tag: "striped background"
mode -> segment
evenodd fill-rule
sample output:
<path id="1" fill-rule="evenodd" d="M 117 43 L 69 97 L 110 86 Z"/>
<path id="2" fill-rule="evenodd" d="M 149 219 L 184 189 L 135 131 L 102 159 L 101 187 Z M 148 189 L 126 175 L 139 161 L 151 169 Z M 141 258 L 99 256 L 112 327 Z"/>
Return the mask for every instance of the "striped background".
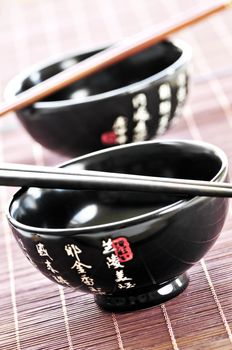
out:
<path id="1" fill-rule="evenodd" d="M 94 303 L 92 297 L 59 287 L 45 278 L 27 262 L 11 235 L 4 213 L 10 198 L 15 189 L 0 188 L 0 349 L 9 350 L 85 350 L 113 349 L 126 350 L 195 350 L 232 349 L 232 211 L 230 210 L 222 233 L 216 244 L 203 260 L 194 266 L 191 271 L 191 283 L 185 292 L 176 298 L 160 306 L 131 313 L 113 314 L 101 311 Z M 88 49 L 94 46 L 113 42 L 171 17 L 179 12 L 203 3 L 197 0 L 0 0 L 0 90 L 2 94 L 8 80 L 27 66 L 56 55 L 78 49 Z M 193 46 L 193 70 L 191 94 L 180 121 L 165 134 L 162 138 L 184 138 L 208 141 L 222 148 L 232 162 L 232 10 L 223 13 L 177 35 Z M 66 159 L 44 149 L 30 138 L 18 122 L 12 113 L 1 119 L 0 126 L 0 161 L 44 165 L 56 164 Z"/>

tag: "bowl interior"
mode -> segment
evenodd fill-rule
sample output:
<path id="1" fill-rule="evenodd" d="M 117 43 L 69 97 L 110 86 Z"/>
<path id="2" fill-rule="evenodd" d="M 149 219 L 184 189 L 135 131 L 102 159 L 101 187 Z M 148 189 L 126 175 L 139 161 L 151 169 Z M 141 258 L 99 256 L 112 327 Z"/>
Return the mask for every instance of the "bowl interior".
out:
<path id="1" fill-rule="evenodd" d="M 138 82 L 164 70 L 178 60 L 182 53 L 182 49 L 167 41 L 164 41 L 146 50 L 110 67 L 77 82 L 51 95 L 42 101 L 57 101 L 77 98 L 77 99 L 110 91 Z M 102 50 L 98 50 L 85 54 L 70 57 L 33 72 L 23 81 L 19 91 L 16 92 L 19 93 L 31 87 L 73 65 Z"/>
<path id="2" fill-rule="evenodd" d="M 14 219 L 22 224 L 40 228 L 58 229 L 88 227 L 106 224 L 137 217 L 181 200 L 179 196 L 156 193 L 147 193 L 116 191 L 89 191 L 48 189 L 30 188 L 27 190 L 23 189 L 16 196 L 10 207 L 10 214 Z M 207 150 L 199 146 L 183 145 L 173 143 L 167 144 L 157 143 L 155 147 L 147 143 L 142 146 L 136 145 L 114 149 L 110 151 L 98 152 L 92 155 L 83 157 L 66 165 L 71 169 L 75 168 L 119 172 L 123 173 L 183 178 L 190 179 L 211 180 L 222 170 L 222 160 L 214 151 Z"/>

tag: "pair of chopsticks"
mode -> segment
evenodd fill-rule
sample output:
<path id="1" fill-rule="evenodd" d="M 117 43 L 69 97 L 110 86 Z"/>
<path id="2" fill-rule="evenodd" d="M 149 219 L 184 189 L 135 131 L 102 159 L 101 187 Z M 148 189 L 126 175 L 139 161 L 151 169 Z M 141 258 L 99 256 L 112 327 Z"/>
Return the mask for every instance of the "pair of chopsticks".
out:
<path id="1" fill-rule="evenodd" d="M 109 66 L 114 64 L 142 51 L 163 40 L 169 36 L 208 17 L 232 6 L 232 0 L 228 0 L 218 2 L 206 8 L 197 10 L 192 10 L 184 14 L 171 22 L 170 21 L 162 26 L 140 34 L 132 38 L 129 38 L 81 62 L 74 65 L 68 69 L 51 77 L 43 82 L 21 93 L 10 101 L 5 103 L 0 106 L 0 116 L 1 116 L 11 111 L 15 111 L 24 108 L 45 97 L 77 81 L 101 70 Z"/>
<path id="2" fill-rule="evenodd" d="M 88 170 L 77 170 L 73 171 L 69 169 L 37 166 L 33 166 L 10 164 L 0 164 L 0 185 L 5 186 L 20 186 L 46 188 L 89 190 L 103 190 L 126 191 L 134 191 L 156 193 L 160 192 L 170 194 L 187 195 L 217 197 L 232 197 L 232 185 L 227 183 L 169 178 L 144 176 L 105 172 L 92 171 Z"/>

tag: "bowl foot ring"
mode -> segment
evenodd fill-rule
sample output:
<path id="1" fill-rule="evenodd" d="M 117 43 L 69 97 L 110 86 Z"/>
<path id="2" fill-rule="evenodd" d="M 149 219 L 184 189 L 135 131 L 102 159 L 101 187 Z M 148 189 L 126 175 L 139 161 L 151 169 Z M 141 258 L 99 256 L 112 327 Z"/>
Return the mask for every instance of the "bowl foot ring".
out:
<path id="1" fill-rule="evenodd" d="M 153 285 L 145 288 L 137 289 L 133 290 L 133 294 L 131 289 L 130 292 L 118 295 L 95 295 L 95 301 L 97 305 L 104 309 L 111 311 L 127 311 L 150 307 L 153 306 L 158 305 L 164 302 L 173 298 L 183 292 L 189 282 L 189 276 L 185 273 L 179 276 L 178 276 L 173 279 L 159 285 Z"/>

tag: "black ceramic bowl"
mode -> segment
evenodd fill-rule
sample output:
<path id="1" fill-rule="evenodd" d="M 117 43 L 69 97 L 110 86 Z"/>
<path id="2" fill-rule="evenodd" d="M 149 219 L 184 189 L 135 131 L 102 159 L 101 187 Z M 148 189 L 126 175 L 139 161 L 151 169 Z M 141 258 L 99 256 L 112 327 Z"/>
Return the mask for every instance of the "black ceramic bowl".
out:
<path id="1" fill-rule="evenodd" d="M 98 305 L 111 310 L 128 310 L 158 304 L 177 295 L 187 286 L 188 278 L 186 272 L 207 252 L 217 239 L 223 225 L 226 215 L 228 200 L 224 198 L 190 197 L 181 198 L 174 195 L 111 191 L 87 191 L 29 188 L 18 191 L 9 206 L 8 219 L 16 239 L 25 254 L 42 273 L 53 281 L 94 294 Z M 72 169 L 86 169 L 148 175 L 217 181 L 225 181 L 227 177 L 227 158 L 221 150 L 209 144 L 186 141 L 154 141 L 115 147 L 84 156 L 65 164 L 65 167 Z"/>
<path id="2" fill-rule="evenodd" d="M 17 116 L 32 137 L 48 149 L 70 156 L 76 156 L 114 145 L 147 140 L 161 134 L 167 129 L 174 117 L 178 115 L 188 93 L 188 84 L 189 76 L 188 71 L 191 54 L 191 48 L 183 42 L 176 42 L 164 41 L 111 67 L 78 82 L 54 94 L 30 107 L 17 112 Z M 36 66 L 14 78 L 7 87 L 5 95 L 8 99 L 82 60 L 101 50 L 97 50 L 82 54 L 75 54 L 63 57 L 61 59 Z"/>

